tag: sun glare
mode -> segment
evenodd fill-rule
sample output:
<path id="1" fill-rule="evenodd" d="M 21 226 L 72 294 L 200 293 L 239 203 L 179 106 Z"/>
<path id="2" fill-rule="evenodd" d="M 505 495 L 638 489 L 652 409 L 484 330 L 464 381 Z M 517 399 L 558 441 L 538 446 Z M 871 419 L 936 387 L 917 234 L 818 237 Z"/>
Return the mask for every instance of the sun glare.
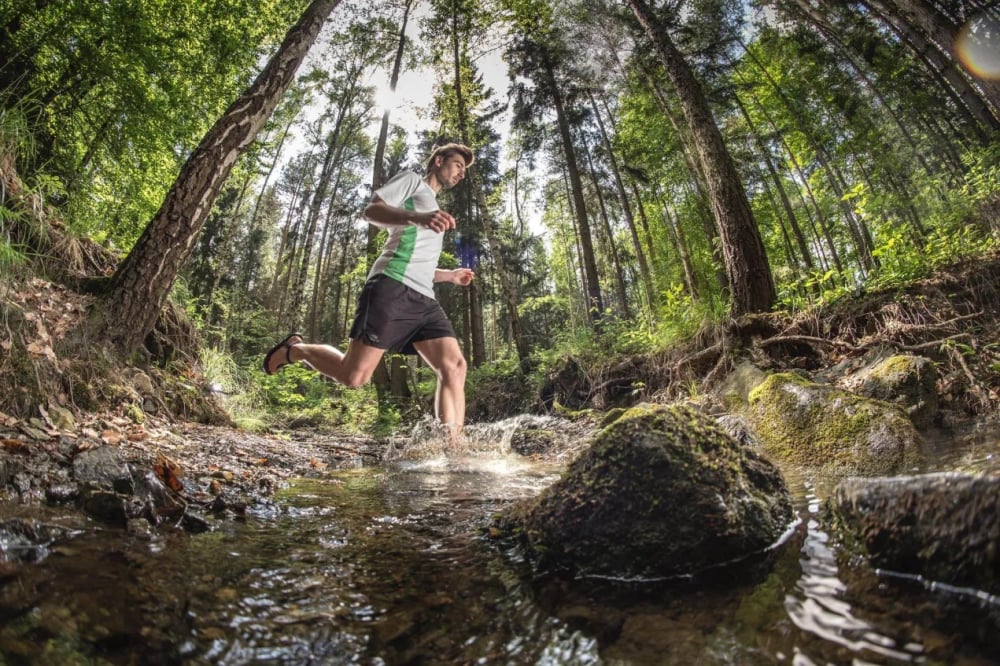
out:
<path id="1" fill-rule="evenodd" d="M 393 91 L 387 81 L 375 83 L 375 87 L 374 98 L 377 110 L 381 113 L 387 111 L 391 111 L 395 109 L 398 102 L 398 91 Z"/>
<path id="2" fill-rule="evenodd" d="M 1000 19 L 987 14 L 981 14 L 970 19 L 962 28 L 956 40 L 956 50 L 963 65 L 973 74 L 984 79 L 1000 79 Z"/>

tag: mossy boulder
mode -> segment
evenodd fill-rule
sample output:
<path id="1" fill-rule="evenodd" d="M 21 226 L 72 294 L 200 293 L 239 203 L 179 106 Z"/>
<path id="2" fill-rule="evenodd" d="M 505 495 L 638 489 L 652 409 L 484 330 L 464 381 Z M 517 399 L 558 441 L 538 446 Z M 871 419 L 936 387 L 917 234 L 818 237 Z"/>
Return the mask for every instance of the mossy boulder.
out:
<path id="1" fill-rule="evenodd" d="M 939 399 L 936 387 L 938 372 L 934 363 L 927 358 L 906 354 L 890 356 L 860 370 L 856 373 L 844 379 L 840 384 L 846 389 L 864 396 L 892 403 L 902 409 L 918 428 L 926 428 L 933 425 L 938 415 Z"/>
<path id="2" fill-rule="evenodd" d="M 593 444 L 571 463 L 562 477 L 535 498 L 516 503 L 494 517 L 490 534 L 519 544 L 540 570 L 563 570 L 585 575 L 620 577 L 668 577 L 684 575 L 760 552 L 777 541 L 793 518 L 789 492 L 777 468 L 749 448 L 742 446 L 718 428 L 712 419 L 687 406 L 640 406 L 634 408 L 596 435 Z"/>
<path id="3" fill-rule="evenodd" d="M 923 576 L 931 580 L 988 591 L 995 595 L 1000 591 L 1000 477 L 967 475 L 954 472 L 874 479 L 851 478 L 841 481 L 826 504 L 826 518 L 867 552 L 876 567 Z"/>
<path id="4" fill-rule="evenodd" d="M 832 386 L 817 384 L 793 373 L 779 373 L 770 376 L 750 393 L 747 414 L 752 428 L 768 455 L 774 459 L 834 473 L 873 476 L 898 473 L 921 462 L 923 440 L 908 417 L 893 405 L 854 394 Z"/>

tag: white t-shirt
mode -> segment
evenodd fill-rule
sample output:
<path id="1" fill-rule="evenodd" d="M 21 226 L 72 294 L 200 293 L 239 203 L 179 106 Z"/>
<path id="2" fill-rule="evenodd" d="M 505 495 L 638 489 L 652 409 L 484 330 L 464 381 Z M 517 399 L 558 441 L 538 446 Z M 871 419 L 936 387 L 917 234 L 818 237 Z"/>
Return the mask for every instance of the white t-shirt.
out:
<path id="1" fill-rule="evenodd" d="M 380 274 L 384 274 L 429 297 L 434 299 L 433 280 L 442 248 L 443 234 L 413 224 L 403 225 L 388 225 L 369 220 L 370 223 L 388 230 L 389 236 L 381 254 L 374 263 L 367 278 Z M 388 205 L 416 212 L 430 212 L 438 210 L 435 194 L 419 175 L 411 171 L 402 171 L 389 180 L 384 186 L 375 191 L 375 195 Z"/>

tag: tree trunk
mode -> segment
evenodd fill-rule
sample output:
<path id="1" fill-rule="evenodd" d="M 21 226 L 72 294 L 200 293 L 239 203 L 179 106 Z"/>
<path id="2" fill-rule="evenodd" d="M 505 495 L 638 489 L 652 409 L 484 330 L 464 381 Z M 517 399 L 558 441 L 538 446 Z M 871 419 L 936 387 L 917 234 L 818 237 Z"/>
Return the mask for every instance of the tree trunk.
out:
<path id="1" fill-rule="evenodd" d="M 583 149 L 588 160 L 588 173 L 598 201 L 601 218 L 607 240 L 607 251 L 610 256 L 614 271 L 615 283 L 618 294 L 618 298 L 621 303 L 621 313 L 624 319 L 632 319 L 631 311 L 628 301 L 628 295 L 623 268 L 614 238 L 614 234 L 610 222 L 604 197 L 588 146 L 584 145 Z"/>
<path id="2" fill-rule="evenodd" d="M 373 192 L 386 183 L 386 175 L 383 163 L 388 137 L 389 120 L 390 114 L 389 109 L 384 109 L 374 159 L 372 188 Z M 403 15 L 401 22 L 392 72 L 390 76 L 389 88 L 390 92 L 395 92 L 401 70 L 404 51 L 406 42 L 405 35 L 409 13 L 415 0 L 406 0 Z M 374 262 L 379 229 L 373 225 L 368 225 L 367 232 L 366 254 L 369 260 L 369 265 Z"/>
<path id="3" fill-rule="evenodd" d="M 814 262 L 809 248 L 799 225 L 791 203 L 785 190 L 780 176 L 774 164 L 770 151 L 757 131 L 745 106 L 738 95 L 733 95 L 737 107 L 748 126 L 748 130 L 761 154 L 769 175 L 773 182 L 790 225 L 792 232 L 806 268 L 810 271 L 814 269 Z"/>
<path id="4" fill-rule="evenodd" d="M 699 301 L 699 292 L 696 275 L 684 233 L 676 214 L 672 211 L 667 203 L 663 200 L 662 205 L 664 218 L 667 223 L 667 227 L 676 244 L 678 255 L 681 260 L 685 281 L 689 295 L 694 302 Z"/>
<path id="5" fill-rule="evenodd" d="M 98 336 L 126 354 L 138 349 L 153 328 L 179 271 L 186 261 L 221 188 L 237 159 L 245 150 L 273 112 L 330 13 L 339 4 L 339 0 L 313 0 L 296 25 L 291 28 L 278 50 L 256 80 L 229 108 L 209 131 L 184 165 L 160 209 L 113 277 L 96 310 L 101 313 L 95 321 Z"/>
<path id="6" fill-rule="evenodd" d="M 483 301 L 479 285 L 474 282 L 468 286 L 469 304 L 469 321 L 472 355 L 472 367 L 481 367 L 487 360 L 486 351 L 485 332 L 483 310 Z"/>
<path id="7" fill-rule="evenodd" d="M 681 155 L 691 175 L 690 186 L 698 200 L 704 204 L 697 207 L 707 242 L 712 254 L 716 281 L 722 291 L 727 291 L 729 279 L 726 272 L 726 262 L 721 241 L 719 239 L 718 223 L 714 219 L 710 219 L 711 210 L 706 210 L 710 205 L 711 196 L 707 193 L 707 181 L 701 161 L 696 157 L 697 146 L 692 146 L 693 141 L 689 136 L 690 132 L 684 132 L 672 111 L 665 92 L 660 87 L 654 75 L 647 69 L 645 73 L 651 85 L 651 89 L 660 106 L 665 118 L 669 121 L 677 136 L 681 151 Z"/>
<path id="8" fill-rule="evenodd" d="M 693 134 L 704 170 L 711 201 L 722 242 L 734 315 L 770 310 L 776 299 L 776 291 L 761 237 L 738 175 L 721 137 L 701 88 L 690 69 L 666 32 L 658 23 L 645 0 L 629 0 L 632 9 L 656 48 L 666 72 L 680 100 L 686 120 Z"/>
<path id="9" fill-rule="evenodd" d="M 497 273 L 510 322 L 511 331 L 518 357 L 522 365 L 526 364 L 530 356 L 530 349 L 523 332 L 518 309 L 518 294 L 505 261 L 500 242 L 495 236 L 489 210 L 483 190 L 484 184 L 479 180 L 477 171 L 474 167 L 469 174 L 468 183 L 469 191 L 475 198 L 481 225 L 492 255 L 497 265 Z M 472 147 L 470 140 L 461 77 L 461 55 L 459 44 L 457 21 L 457 7 L 453 15 L 452 36 L 454 81 L 460 133 L 463 144 Z"/>
<path id="10" fill-rule="evenodd" d="M 544 64 L 546 80 L 552 96 L 565 157 L 567 174 L 569 178 L 582 254 L 581 258 L 586 276 L 587 298 L 587 309 L 589 318 L 594 327 L 598 329 L 604 306 L 598 275 L 590 228 L 583 195 L 583 188 L 571 135 L 569 123 L 555 76 L 554 67 L 547 60 Z"/>
<path id="11" fill-rule="evenodd" d="M 591 104 L 608 158 L 618 196 L 629 231 L 639 268 L 640 276 L 645 293 L 649 312 L 653 313 L 654 303 L 652 281 L 648 263 L 640 241 L 633 214 L 613 149 L 594 97 L 590 95 Z"/>

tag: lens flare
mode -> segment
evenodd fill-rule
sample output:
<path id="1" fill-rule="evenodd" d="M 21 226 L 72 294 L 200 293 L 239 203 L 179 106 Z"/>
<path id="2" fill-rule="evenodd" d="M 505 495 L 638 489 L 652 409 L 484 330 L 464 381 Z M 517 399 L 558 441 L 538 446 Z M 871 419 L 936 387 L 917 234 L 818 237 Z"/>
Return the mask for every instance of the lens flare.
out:
<path id="1" fill-rule="evenodd" d="M 969 19 L 961 29 L 956 40 L 956 51 L 961 62 L 971 73 L 980 78 L 993 80 L 1000 79 L 1000 19 L 986 14 L 980 14 Z"/>

